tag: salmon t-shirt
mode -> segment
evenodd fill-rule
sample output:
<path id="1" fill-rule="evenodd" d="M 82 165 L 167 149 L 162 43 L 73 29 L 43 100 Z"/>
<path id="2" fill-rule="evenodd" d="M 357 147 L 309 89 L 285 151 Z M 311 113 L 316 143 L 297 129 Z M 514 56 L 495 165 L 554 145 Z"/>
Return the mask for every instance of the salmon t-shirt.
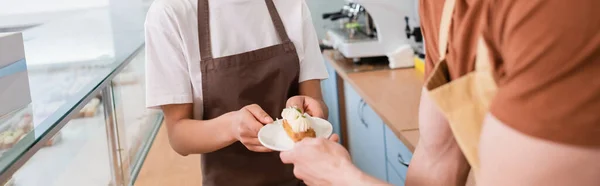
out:
<path id="1" fill-rule="evenodd" d="M 503 123 L 527 135 L 566 144 L 583 146 L 600 147 L 600 9 L 600 0 L 457 0 L 449 36 L 447 60 L 451 79 L 456 79 L 474 70 L 476 45 L 478 36 L 482 34 L 487 43 L 498 89 L 497 95 L 492 102 L 490 112 Z M 437 49 L 440 23 L 444 0 L 420 0 L 420 18 L 426 44 L 426 75 L 431 72 L 439 56 Z"/>

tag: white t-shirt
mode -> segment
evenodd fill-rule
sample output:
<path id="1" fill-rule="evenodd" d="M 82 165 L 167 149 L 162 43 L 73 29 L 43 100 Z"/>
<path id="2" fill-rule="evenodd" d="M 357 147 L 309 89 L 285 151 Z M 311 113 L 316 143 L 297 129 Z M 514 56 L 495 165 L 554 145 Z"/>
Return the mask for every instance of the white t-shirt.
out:
<path id="1" fill-rule="evenodd" d="M 202 81 L 201 77 L 197 17 L 197 0 L 155 0 L 147 13 L 145 25 L 146 49 L 146 105 L 150 108 L 155 108 L 162 105 L 173 104 L 194 103 L 194 115 L 200 118 L 202 111 Z M 234 55 L 281 43 L 277 35 L 264 0 L 209 0 L 211 37 L 213 57 L 218 57 Z M 304 0 L 273 0 L 290 38 L 296 47 L 300 63 L 299 82 L 314 79 L 324 79 L 328 77 L 323 58 L 319 49 L 317 36 L 312 21 L 311 15 Z"/>

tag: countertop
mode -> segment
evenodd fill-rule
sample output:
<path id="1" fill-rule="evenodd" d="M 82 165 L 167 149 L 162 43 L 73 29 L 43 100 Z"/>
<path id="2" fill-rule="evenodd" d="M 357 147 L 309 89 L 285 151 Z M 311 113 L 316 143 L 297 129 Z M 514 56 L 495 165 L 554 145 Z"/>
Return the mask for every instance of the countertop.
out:
<path id="1" fill-rule="evenodd" d="M 340 77 L 351 85 L 374 111 L 381 117 L 384 122 L 407 147 L 413 152 L 419 139 L 418 116 L 418 112 L 421 90 L 424 80 L 423 74 L 413 68 L 393 69 L 386 68 L 376 65 L 355 65 L 348 59 L 343 58 L 334 51 L 331 50 L 322 52 L 328 61 L 336 70 Z"/>

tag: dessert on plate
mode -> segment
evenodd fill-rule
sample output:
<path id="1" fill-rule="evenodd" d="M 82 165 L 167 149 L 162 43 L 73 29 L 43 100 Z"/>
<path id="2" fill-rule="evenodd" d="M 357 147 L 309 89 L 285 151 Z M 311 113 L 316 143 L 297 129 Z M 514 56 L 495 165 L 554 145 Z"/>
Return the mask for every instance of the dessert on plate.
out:
<path id="1" fill-rule="evenodd" d="M 283 110 L 281 114 L 283 118 L 282 126 L 288 136 L 295 142 L 299 141 L 306 137 L 316 137 L 316 134 L 312 127 L 312 122 L 309 115 L 305 113 L 304 114 L 298 109 L 294 107 L 288 107 Z"/>

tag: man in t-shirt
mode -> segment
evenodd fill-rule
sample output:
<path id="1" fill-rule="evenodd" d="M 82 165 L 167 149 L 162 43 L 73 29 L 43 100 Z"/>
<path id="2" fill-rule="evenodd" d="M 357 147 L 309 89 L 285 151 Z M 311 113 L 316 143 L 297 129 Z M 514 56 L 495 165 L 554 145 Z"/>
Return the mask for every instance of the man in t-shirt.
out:
<path id="1" fill-rule="evenodd" d="M 474 70 L 477 40 L 481 35 L 487 44 L 495 81 L 497 85 L 497 92 L 490 105 L 490 109 L 484 121 L 479 147 L 480 170 L 478 174 L 477 185 L 579 185 L 600 185 L 600 100 L 600 0 L 456 0 L 449 36 L 447 60 L 450 79 L 455 80 Z M 409 168 L 406 185 L 465 185 L 470 167 L 457 143 L 446 119 L 432 101 L 427 92 L 423 91 L 420 110 L 420 139 Z M 370 185 L 384 183 L 358 171 L 351 163 L 347 151 L 337 144 L 321 139 L 311 139 L 298 143 L 294 150 L 281 154 L 283 162 L 294 163 L 296 176 L 308 183 L 342 185 Z M 426 75 L 430 73 L 440 55 L 437 50 L 439 29 L 444 0 L 421 0 L 420 13 L 425 40 L 427 44 Z"/>

